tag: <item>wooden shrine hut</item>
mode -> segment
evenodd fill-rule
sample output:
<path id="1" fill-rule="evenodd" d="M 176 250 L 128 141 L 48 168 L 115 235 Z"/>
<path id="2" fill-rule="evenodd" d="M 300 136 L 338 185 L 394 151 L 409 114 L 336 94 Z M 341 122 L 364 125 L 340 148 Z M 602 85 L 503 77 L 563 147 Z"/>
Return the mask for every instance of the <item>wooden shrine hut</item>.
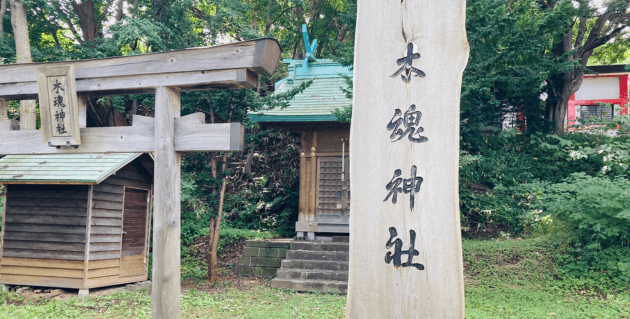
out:
<path id="1" fill-rule="evenodd" d="M 147 280 L 148 252 L 153 180 L 153 160 L 150 155 L 139 153 L 120 153 L 116 154 L 17 155 L 7 156 L 0 160 L 0 183 L 6 187 L 4 194 L 4 215 L 0 240 L 0 284 L 68 288 L 80 289 L 80 295 L 87 295 L 88 289 Z"/>
<path id="2" fill-rule="evenodd" d="M 313 80 L 312 84 L 300 94 L 296 95 L 287 108 L 248 114 L 251 120 L 258 123 L 261 128 L 287 129 L 298 134 L 301 147 L 299 217 L 296 226 L 297 237 L 314 240 L 317 233 L 321 235 L 349 234 L 350 205 L 349 146 L 350 123 L 340 123 L 332 111 L 352 105 L 352 100 L 348 99 L 342 89 L 347 89 L 347 83 L 343 76 L 353 76 L 350 68 L 330 60 L 320 59 L 316 61 L 298 60 L 283 60 L 288 64 L 289 76 L 277 82 L 275 86 L 275 93 L 287 92 L 306 81 Z M 303 67 L 303 63 L 308 63 L 307 67 Z"/>

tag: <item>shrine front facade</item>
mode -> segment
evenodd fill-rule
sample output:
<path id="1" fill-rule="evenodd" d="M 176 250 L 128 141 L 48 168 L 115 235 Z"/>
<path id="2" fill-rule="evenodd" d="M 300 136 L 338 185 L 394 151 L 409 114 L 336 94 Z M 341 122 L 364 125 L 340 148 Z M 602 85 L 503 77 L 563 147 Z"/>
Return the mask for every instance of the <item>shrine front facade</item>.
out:
<path id="1" fill-rule="evenodd" d="M 320 59 L 314 62 L 308 62 L 308 68 L 302 68 L 303 60 L 283 60 L 289 64 L 289 77 L 276 82 L 276 93 L 286 92 L 306 81 L 313 80 L 312 84 L 290 102 L 290 106 L 284 109 L 264 111 L 249 114 L 252 121 L 257 122 L 261 128 L 286 129 L 299 135 L 300 147 L 300 167 L 299 216 L 296 225 L 297 238 L 315 239 L 316 235 L 349 234 L 350 204 L 351 196 L 349 166 L 349 145 L 350 123 L 340 123 L 332 111 L 350 106 L 353 102 L 348 99 L 342 89 L 348 89 L 345 77 L 352 77 L 352 70 L 333 61 Z"/>

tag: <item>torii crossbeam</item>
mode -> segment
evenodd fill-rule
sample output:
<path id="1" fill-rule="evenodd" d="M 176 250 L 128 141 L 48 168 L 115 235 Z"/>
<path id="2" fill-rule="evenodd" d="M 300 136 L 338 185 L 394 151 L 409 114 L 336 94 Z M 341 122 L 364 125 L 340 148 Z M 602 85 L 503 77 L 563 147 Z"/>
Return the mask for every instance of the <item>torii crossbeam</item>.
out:
<path id="1" fill-rule="evenodd" d="M 181 185 L 180 176 L 181 152 L 192 151 L 240 151 L 243 147 L 243 127 L 239 123 L 223 124 L 203 124 L 203 119 L 195 115 L 180 118 L 180 92 L 185 91 L 249 88 L 256 88 L 260 75 L 271 75 L 275 70 L 282 51 L 276 39 L 262 39 L 231 44 L 125 57 L 48 63 L 33 63 L 16 65 L 0 66 L 0 100 L 20 100 L 37 98 L 38 92 L 36 69 L 43 66 L 59 66 L 74 65 L 82 141 L 79 147 L 52 147 L 42 144 L 42 131 L 18 131 L 13 121 L 0 121 L 0 155 L 83 153 L 153 152 L 155 156 L 154 178 L 155 186 L 153 237 L 153 275 L 152 308 L 153 318 L 180 318 L 180 199 Z M 85 128 L 85 97 L 92 95 L 118 95 L 132 93 L 155 93 L 155 119 L 138 118 L 131 127 Z"/>

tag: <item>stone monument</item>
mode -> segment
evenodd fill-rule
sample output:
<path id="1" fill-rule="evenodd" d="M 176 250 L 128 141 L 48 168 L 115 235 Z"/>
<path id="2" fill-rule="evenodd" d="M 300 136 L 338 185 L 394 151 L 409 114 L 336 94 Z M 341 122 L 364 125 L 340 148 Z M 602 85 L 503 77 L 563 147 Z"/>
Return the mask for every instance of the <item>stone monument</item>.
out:
<path id="1" fill-rule="evenodd" d="M 354 103 L 350 141 L 350 165 L 352 197 L 351 208 L 354 213 L 350 221 L 350 264 L 347 318 L 464 318 L 463 270 L 458 195 L 460 100 L 461 79 L 468 57 L 468 47 L 465 28 L 465 0 L 434 1 L 405 0 L 387 1 L 363 0 L 359 2 L 355 49 Z"/>

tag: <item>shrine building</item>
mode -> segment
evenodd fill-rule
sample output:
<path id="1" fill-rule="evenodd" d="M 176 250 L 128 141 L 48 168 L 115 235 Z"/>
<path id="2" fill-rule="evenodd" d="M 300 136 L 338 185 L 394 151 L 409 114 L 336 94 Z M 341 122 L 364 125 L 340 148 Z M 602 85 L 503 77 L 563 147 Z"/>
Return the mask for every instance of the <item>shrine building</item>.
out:
<path id="1" fill-rule="evenodd" d="M 313 80 L 311 85 L 293 98 L 287 108 L 249 113 L 250 119 L 264 129 L 285 129 L 298 134 L 301 147 L 299 205 L 299 216 L 296 225 L 297 237 L 314 240 L 316 235 L 324 236 L 349 234 L 350 202 L 351 197 L 349 168 L 349 145 L 350 123 L 340 123 L 333 113 L 334 110 L 352 105 L 352 100 L 347 98 L 342 89 L 349 89 L 345 77 L 352 77 L 353 73 L 351 69 L 331 60 L 319 59 L 303 60 L 283 60 L 289 64 L 288 70 L 289 76 L 275 83 L 275 93 L 286 92 L 309 80 Z"/>
<path id="2" fill-rule="evenodd" d="M 153 185 L 153 160 L 150 155 L 141 153 L 119 153 L 113 154 L 11 155 L 0 159 L 0 184 L 5 184 L 4 207 L 5 214 L 0 235 L 0 284 L 81 289 L 85 293 L 92 288 L 116 285 L 147 280 L 148 270 L 148 255 Z"/>
<path id="3" fill-rule="evenodd" d="M 625 64 L 615 65 L 589 66 L 583 80 L 582 84 L 577 92 L 571 96 L 569 101 L 566 121 L 568 125 L 575 124 L 576 120 L 585 119 L 589 117 L 612 120 L 615 116 L 624 115 L 628 115 L 628 77 L 630 71 L 625 69 Z"/>

